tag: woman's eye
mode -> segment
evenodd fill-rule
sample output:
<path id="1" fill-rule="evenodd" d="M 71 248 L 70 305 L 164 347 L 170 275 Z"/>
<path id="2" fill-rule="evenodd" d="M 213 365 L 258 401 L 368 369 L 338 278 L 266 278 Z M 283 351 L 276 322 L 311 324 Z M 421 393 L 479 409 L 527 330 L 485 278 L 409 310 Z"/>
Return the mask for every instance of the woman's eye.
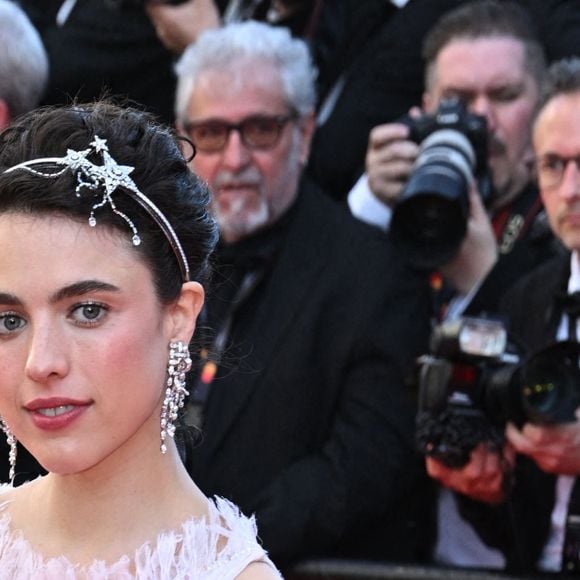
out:
<path id="1" fill-rule="evenodd" d="M 72 311 L 71 316 L 77 323 L 90 325 L 98 323 L 105 316 L 107 309 L 104 305 L 93 303 L 77 305 Z"/>
<path id="2" fill-rule="evenodd" d="M 6 335 L 14 332 L 18 330 L 23 327 L 26 323 L 24 319 L 16 314 L 10 313 L 6 313 L 4 314 L 0 314 L 0 334 Z"/>

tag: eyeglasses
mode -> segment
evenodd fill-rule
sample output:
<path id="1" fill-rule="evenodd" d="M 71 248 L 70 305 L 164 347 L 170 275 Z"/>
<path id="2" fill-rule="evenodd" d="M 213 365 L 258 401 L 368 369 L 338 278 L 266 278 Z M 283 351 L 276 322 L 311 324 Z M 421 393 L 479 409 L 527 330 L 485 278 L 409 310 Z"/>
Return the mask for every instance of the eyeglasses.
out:
<path id="1" fill-rule="evenodd" d="M 273 148 L 279 141 L 284 127 L 298 116 L 294 114 L 273 116 L 263 115 L 258 115 L 247 117 L 237 124 L 219 120 L 191 121 L 184 124 L 186 132 L 196 148 L 200 151 L 208 153 L 220 152 L 226 146 L 231 131 L 235 130 L 239 133 L 242 143 L 250 149 L 265 150 Z"/>
<path id="2" fill-rule="evenodd" d="M 536 159 L 536 165 L 539 187 L 544 190 L 555 188 L 559 186 L 562 180 L 567 167 L 570 162 L 575 163 L 577 170 L 580 170 L 580 156 L 572 157 L 562 157 L 550 154 Z"/>

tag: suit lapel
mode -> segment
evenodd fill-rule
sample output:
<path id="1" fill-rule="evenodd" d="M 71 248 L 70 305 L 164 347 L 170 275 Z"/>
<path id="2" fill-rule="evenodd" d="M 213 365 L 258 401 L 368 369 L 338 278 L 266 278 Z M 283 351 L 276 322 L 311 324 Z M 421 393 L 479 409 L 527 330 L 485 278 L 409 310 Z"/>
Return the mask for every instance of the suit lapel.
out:
<path id="1" fill-rule="evenodd" d="M 224 379 L 222 384 L 216 384 L 206 409 L 204 453 L 209 455 L 216 451 L 239 415 L 243 411 L 253 392 L 260 388 L 268 388 L 264 381 L 276 352 L 292 330 L 294 321 L 300 314 L 310 294 L 314 290 L 323 270 L 326 266 L 325 253 L 331 240 L 331 229 L 328 225 L 329 217 L 320 206 L 319 194 L 307 187 L 298 200 L 295 214 L 282 248 L 270 275 L 264 282 L 265 290 L 251 322 L 243 332 L 234 332 L 238 340 L 251 341 L 247 346 L 251 353 L 245 362 L 253 367 L 249 372 L 238 372 Z"/>

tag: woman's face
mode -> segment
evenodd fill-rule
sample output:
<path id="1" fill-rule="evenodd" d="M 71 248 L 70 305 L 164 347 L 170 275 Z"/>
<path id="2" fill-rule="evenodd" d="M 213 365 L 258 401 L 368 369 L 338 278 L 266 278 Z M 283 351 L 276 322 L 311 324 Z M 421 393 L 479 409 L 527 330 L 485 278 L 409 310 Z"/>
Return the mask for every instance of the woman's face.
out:
<path id="1" fill-rule="evenodd" d="M 194 327 L 185 328 L 184 313 L 178 303 L 163 307 L 157 300 L 150 271 L 131 246 L 129 238 L 104 228 L 94 228 L 60 217 L 39 217 L 16 214 L 0 215 L 0 391 L 0 413 L 14 434 L 48 471 L 64 474 L 85 471 L 111 457 L 126 458 L 124 450 L 134 456 L 143 450 L 159 452 L 159 421 L 169 341 L 174 338 L 188 340 Z"/>

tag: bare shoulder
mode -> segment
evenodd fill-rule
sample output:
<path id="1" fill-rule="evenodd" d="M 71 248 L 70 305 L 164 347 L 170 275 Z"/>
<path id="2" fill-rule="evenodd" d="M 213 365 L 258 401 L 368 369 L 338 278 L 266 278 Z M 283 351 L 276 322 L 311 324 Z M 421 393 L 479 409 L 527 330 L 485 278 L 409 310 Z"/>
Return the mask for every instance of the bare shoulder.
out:
<path id="1" fill-rule="evenodd" d="M 12 504 L 16 501 L 22 501 L 23 497 L 25 501 L 30 492 L 30 482 L 18 487 L 13 487 L 11 484 L 5 483 L 0 484 L 0 503 Z"/>
<path id="2" fill-rule="evenodd" d="M 0 501 L 9 501 L 13 500 L 14 496 L 17 491 L 17 488 L 13 488 L 10 484 L 2 483 L 0 486 Z"/>
<path id="3" fill-rule="evenodd" d="M 272 565 L 265 561 L 258 561 L 251 564 L 240 574 L 236 578 L 236 580 L 282 580 L 282 577 Z"/>

